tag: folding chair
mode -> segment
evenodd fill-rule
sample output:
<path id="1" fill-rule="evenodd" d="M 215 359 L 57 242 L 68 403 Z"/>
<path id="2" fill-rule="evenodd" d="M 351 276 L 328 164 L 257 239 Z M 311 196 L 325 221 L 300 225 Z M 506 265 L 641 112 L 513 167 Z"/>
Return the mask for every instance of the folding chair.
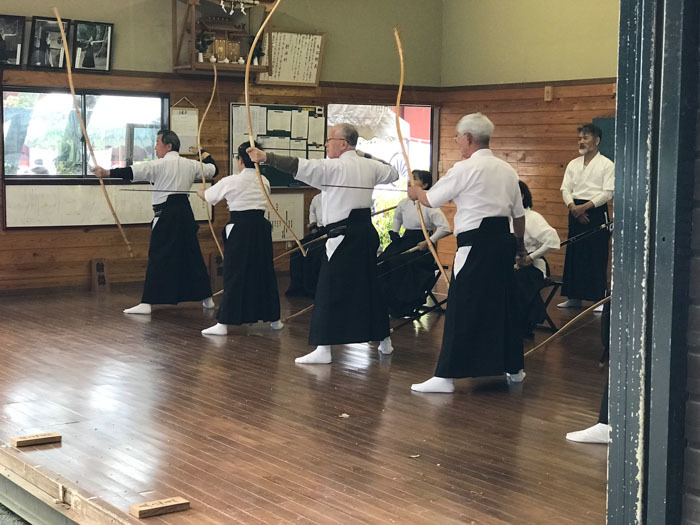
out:
<path id="1" fill-rule="evenodd" d="M 544 257 L 543 259 L 546 265 L 546 272 L 547 276 L 544 280 L 544 284 L 540 290 L 540 293 L 548 288 L 550 288 L 547 298 L 543 300 L 545 308 L 545 322 L 548 325 L 538 324 L 536 328 L 557 332 L 558 328 L 551 318 L 548 312 L 549 305 L 560 289 L 563 284 L 561 280 L 550 275 L 550 268 L 548 263 Z"/>

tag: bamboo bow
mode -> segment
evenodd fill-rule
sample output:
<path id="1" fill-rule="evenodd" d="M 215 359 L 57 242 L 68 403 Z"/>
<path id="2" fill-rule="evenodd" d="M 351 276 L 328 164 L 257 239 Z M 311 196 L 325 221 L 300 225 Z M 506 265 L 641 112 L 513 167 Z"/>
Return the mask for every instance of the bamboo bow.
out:
<path id="1" fill-rule="evenodd" d="M 412 174 L 409 157 L 406 151 L 400 126 L 400 104 L 404 81 L 405 70 L 403 52 L 401 42 L 397 28 L 394 28 L 394 34 L 396 41 L 400 62 L 400 79 L 397 96 L 395 113 L 397 134 L 406 165 L 411 186 L 415 184 Z M 437 253 L 429 237 L 425 223 L 420 203 L 416 200 L 415 204 L 424 237 L 427 242 L 430 251 L 437 265 L 446 284 L 449 288 L 450 282 Z"/>
<path id="2" fill-rule="evenodd" d="M 573 318 L 552 335 L 525 353 L 524 352 L 524 357 L 526 357 L 555 339 L 562 337 L 564 331 L 577 322 L 586 315 L 594 310 L 598 307 L 610 301 L 612 296 L 607 296 L 586 309 Z"/>
<path id="3" fill-rule="evenodd" d="M 203 125 L 213 101 L 217 85 L 217 79 L 218 75 L 216 65 L 213 65 L 214 75 L 214 82 L 213 87 L 209 101 L 201 120 L 198 128 L 197 135 L 198 154 L 202 181 L 202 192 L 207 191 L 203 163 L 201 140 L 201 132 Z M 207 212 L 207 220 L 209 227 L 211 233 L 222 259 L 224 256 L 223 251 L 215 232 L 213 226 L 211 218 L 211 210 L 205 199 L 205 205 Z"/>
<path id="4" fill-rule="evenodd" d="M 282 0 L 277 0 L 259 29 L 250 47 L 246 63 L 244 84 L 245 92 L 245 103 L 247 115 L 249 139 L 250 139 L 250 147 L 255 147 L 255 139 L 253 131 L 252 121 L 249 98 L 249 85 L 250 69 L 251 63 L 255 49 L 264 29 Z M 265 188 L 258 163 L 254 163 L 257 176 L 260 187 L 272 212 L 276 215 L 281 222 L 292 235 L 304 257 L 306 256 L 306 252 L 299 238 L 278 211 L 272 202 Z"/>
<path id="5" fill-rule="evenodd" d="M 70 89 L 73 99 L 74 107 L 81 129 L 84 138 L 93 163 L 96 167 L 98 165 L 90 139 L 89 139 L 85 123 L 82 117 L 79 107 L 73 81 L 70 54 L 67 43 L 67 39 L 63 27 L 63 23 L 57 8 L 53 7 L 53 11 L 56 17 L 61 35 L 64 52 L 64 58 L 66 62 L 68 80 Z M 101 186 L 102 190 L 110 211 L 113 217 L 125 244 L 130 258 L 134 257 L 132 246 L 128 239 L 115 211 L 103 181 L 101 177 L 97 177 Z"/>

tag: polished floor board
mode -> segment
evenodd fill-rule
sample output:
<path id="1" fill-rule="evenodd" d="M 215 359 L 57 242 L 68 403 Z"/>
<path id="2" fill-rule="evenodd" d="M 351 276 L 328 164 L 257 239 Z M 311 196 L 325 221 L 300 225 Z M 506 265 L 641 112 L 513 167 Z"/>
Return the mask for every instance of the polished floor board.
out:
<path id="1" fill-rule="evenodd" d="M 62 444 L 6 451 L 84 494 L 126 513 L 130 504 L 177 495 L 191 500 L 191 510 L 149 519 L 153 523 L 185 524 L 234 523 L 605 523 L 606 446 L 567 443 L 564 433 L 594 424 L 607 370 L 597 367 L 601 351 L 599 317 L 591 314 L 567 335 L 526 358 L 526 381 L 510 386 L 501 377 L 459 380 L 455 395 L 413 394 L 409 385 L 431 377 L 439 351 L 443 318 L 434 313 L 393 333 L 394 355 L 380 356 L 375 343 L 333 347 L 333 365 L 299 366 L 292 359 L 307 352 L 309 313 L 289 322 L 281 332 L 262 325 L 234 328 L 227 337 L 203 337 L 198 331 L 214 323 L 213 313 L 196 304 L 156 307 L 151 316 L 126 316 L 120 310 L 138 302 L 140 287 L 115 284 L 109 294 L 97 294 L 69 289 L 0 294 L 0 439 L 7 444 L 13 436 L 44 432 L 61 432 Z M 304 307 L 309 300 L 283 298 L 283 317 Z M 572 318 L 578 310 L 551 311 L 557 323 Z M 529 348 L 549 335 L 540 331 Z"/>

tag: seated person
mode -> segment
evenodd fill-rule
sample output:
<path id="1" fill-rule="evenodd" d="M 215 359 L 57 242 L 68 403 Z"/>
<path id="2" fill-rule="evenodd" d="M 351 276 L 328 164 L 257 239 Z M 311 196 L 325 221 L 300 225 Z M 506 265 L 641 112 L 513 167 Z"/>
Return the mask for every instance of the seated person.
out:
<path id="1" fill-rule="evenodd" d="M 545 320 L 546 314 L 545 307 L 539 292 L 544 285 L 544 280 L 548 275 L 547 265 L 544 256 L 551 252 L 560 248 L 560 240 L 557 233 L 540 214 L 532 210 L 532 195 L 527 185 L 523 182 L 519 181 L 525 215 L 525 229 L 524 242 L 528 255 L 519 262 L 519 267 L 515 272 L 515 279 L 517 290 L 518 308 L 523 334 L 527 335 L 531 334 L 535 326 Z"/>
<path id="2" fill-rule="evenodd" d="M 314 297 L 316 286 L 325 249 L 325 244 L 319 240 L 305 247 L 307 251 L 306 258 L 298 251 L 293 253 L 290 257 L 290 283 L 285 295 L 290 296 L 303 296 Z M 323 193 L 319 193 L 312 199 L 309 210 L 309 223 L 307 227 L 310 233 L 300 241 L 305 244 L 326 234 L 322 213 L 322 197 Z"/>
<path id="3" fill-rule="evenodd" d="M 431 290 L 435 280 L 435 273 L 438 269 L 430 253 L 428 245 L 422 233 L 420 221 L 414 202 L 407 198 L 398 203 L 394 216 L 392 229 L 389 233 L 392 241 L 378 259 L 379 266 L 378 277 L 388 305 L 389 312 L 392 317 L 402 317 L 411 315 L 424 304 L 427 293 Z M 448 221 L 440 209 L 421 207 L 427 230 L 432 233 L 430 237 L 432 243 L 436 244 L 438 240 L 450 234 L 451 230 Z M 416 184 L 427 191 L 432 185 L 432 176 L 430 172 L 422 170 L 415 170 L 411 173 Z M 405 229 L 403 236 L 398 235 L 402 225 Z M 418 248 L 410 253 L 403 253 L 414 248 Z"/>

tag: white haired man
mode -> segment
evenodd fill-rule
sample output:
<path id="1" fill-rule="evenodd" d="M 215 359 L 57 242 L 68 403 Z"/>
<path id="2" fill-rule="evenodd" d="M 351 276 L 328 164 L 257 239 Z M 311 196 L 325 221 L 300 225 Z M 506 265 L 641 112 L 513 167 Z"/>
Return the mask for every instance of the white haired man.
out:
<path id="1" fill-rule="evenodd" d="M 326 142 L 327 159 L 310 160 L 279 156 L 252 147 L 247 150 L 253 162 L 268 164 L 277 169 L 291 174 L 297 179 L 323 191 L 322 214 L 329 237 L 325 244 L 326 256 L 322 262 L 315 294 L 315 302 L 309 336 L 309 344 L 318 346 L 312 352 L 295 360 L 299 364 L 327 364 L 331 362 L 331 345 L 378 341 L 380 354 L 390 354 L 393 350 L 391 343 L 387 308 L 377 283 L 376 255 L 379 244 L 378 235 L 371 221 L 372 189 L 375 185 L 395 182 L 398 178 L 398 172 L 390 165 L 360 156 L 355 149 L 358 138 L 357 130 L 350 124 L 342 123 L 330 128 Z"/>
<path id="2" fill-rule="evenodd" d="M 414 391 L 436 393 L 454 393 L 454 379 L 506 374 L 508 380 L 519 382 L 525 378 L 522 337 L 518 327 L 513 271 L 514 258 L 527 256 L 524 246 L 525 220 L 517 173 L 508 163 L 495 157 L 488 146 L 495 125 L 481 112 L 464 116 L 459 122 L 455 138 L 464 160 L 458 162 L 428 192 L 416 186 L 409 188 L 408 197 L 428 207 L 439 207 L 452 199 L 458 208 L 454 221 L 454 231 L 458 244 L 449 291 L 441 351 L 434 377 L 422 383 L 411 385 Z M 510 231 L 510 218 L 513 223 L 514 236 Z"/>

